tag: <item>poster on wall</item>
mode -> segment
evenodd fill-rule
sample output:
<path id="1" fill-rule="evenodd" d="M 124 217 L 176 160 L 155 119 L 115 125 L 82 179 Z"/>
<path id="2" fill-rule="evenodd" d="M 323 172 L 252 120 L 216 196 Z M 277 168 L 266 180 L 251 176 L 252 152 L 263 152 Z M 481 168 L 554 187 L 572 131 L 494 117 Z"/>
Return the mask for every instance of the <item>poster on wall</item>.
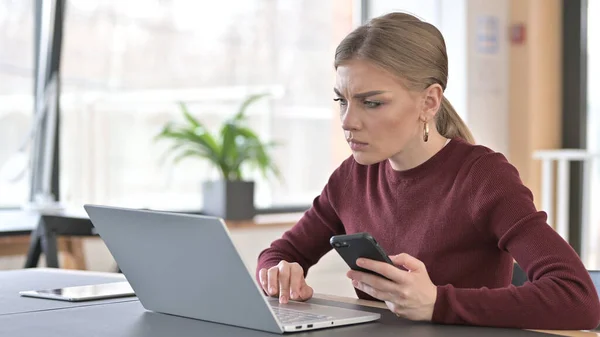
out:
<path id="1" fill-rule="evenodd" d="M 483 54 L 494 54 L 498 53 L 499 49 L 499 21 L 497 17 L 488 15 L 477 16 L 476 23 L 476 52 Z"/>

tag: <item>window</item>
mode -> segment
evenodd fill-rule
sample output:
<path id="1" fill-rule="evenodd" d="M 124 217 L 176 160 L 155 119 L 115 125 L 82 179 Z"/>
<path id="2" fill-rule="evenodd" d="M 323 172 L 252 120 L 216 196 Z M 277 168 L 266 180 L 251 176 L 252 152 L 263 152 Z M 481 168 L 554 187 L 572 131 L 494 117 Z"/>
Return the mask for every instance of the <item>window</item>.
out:
<path id="1" fill-rule="evenodd" d="M 352 0 L 339 1 L 329 0 L 292 1 L 252 0 L 232 3 L 175 0 L 113 1 L 87 0 L 69 0 L 67 5 L 63 44 L 62 69 L 61 191 L 63 201 L 79 205 L 86 202 L 166 209 L 198 209 L 202 208 L 201 181 L 219 176 L 205 162 L 188 160 L 175 166 L 160 162 L 169 144 L 153 142 L 153 138 L 167 121 L 180 116 L 177 101 L 187 101 L 192 113 L 214 128 L 234 111 L 249 93 L 268 92 L 272 94 L 249 111 L 251 124 L 263 138 L 283 143 L 273 154 L 283 176 L 283 182 L 267 181 L 256 174 L 256 207 L 310 204 L 322 189 L 333 169 L 331 132 L 334 113 L 331 91 L 333 83 L 333 51 L 336 44 L 334 31 L 348 25 L 336 11 L 351 11 Z"/>
<path id="2" fill-rule="evenodd" d="M 29 130 L 33 112 L 33 85 L 34 43 L 33 0 L 0 0 L 0 207 L 16 207 L 26 202 L 29 196 L 29 178 L 27 172 L 28 147 L 21 149 Z"/>

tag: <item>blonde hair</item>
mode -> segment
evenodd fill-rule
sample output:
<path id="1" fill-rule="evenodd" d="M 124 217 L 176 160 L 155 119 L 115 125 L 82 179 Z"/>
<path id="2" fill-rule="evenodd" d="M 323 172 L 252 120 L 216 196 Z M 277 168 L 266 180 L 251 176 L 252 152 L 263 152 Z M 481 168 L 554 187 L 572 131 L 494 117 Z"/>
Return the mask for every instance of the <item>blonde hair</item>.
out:
<path id="1" fill-rule="evenodd" d="M 364 59 L 394 74 L 403 79 L 409 90 L 424 90 L 433 84 L 438 83 L 445 91 L 448 78 L 448 60 L 444 38 L 437 28 L 411 15 L 403 13 L 390 13 L 370 20 L 367 24 L 360 26 L 343 39 L 336 49 L 334 65 L 336 69 L 344 62 L 354 59 Z M 447 99 L 443 97 L 441 106 L 435 117 L 437 130 L 443 137 L 450 138 L 459 137 L 474 144 L 472 133 Z"/>

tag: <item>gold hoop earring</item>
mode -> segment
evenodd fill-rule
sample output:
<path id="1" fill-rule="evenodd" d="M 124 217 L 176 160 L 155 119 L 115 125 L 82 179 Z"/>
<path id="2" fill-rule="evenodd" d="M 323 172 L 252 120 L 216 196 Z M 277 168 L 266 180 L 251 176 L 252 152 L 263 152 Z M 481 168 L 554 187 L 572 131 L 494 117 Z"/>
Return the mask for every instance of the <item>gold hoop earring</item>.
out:
<path id="1" fill-rule="evenodd" d="M 427 122 L 424 122 L 423 134 L 423 138 L 424 142 L 427 142 L 429 137 L 429 126 Z"/>

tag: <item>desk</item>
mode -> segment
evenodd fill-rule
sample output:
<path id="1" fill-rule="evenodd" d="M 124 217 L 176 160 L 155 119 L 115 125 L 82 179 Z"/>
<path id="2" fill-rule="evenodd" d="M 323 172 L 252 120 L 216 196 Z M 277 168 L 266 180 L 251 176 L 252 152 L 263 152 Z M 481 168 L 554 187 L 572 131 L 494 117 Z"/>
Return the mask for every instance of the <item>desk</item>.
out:
<path id="1" fill-rule="evenodd" d="M 112 336 L 116 337 L 193 336 L 275 336 L 273 334 L 146 311 L 137 299 L 133 298 L 77 303 L 71 303 L 37 299 L 22 298 L 15 294 L 18 289 L 45 288 L 51 286 L 97 283 L 120 279 L 109 273 L 99 273 L 78 271 L 32 269 L 26 270 L 0 272 L 0 282 L 12 285 L 8 288 L 0 287 L 0 298 L 3 303 L 3 308 L 18 308 L 8 313 L 0 313 L 0 336 L 7 336 Z M 523 330 L 439 325 L 434 324 L 413 322 L 397 318 L 386 309 L 382 309 L 379 303 L 321 295 L 317 295 L 310 302 L 349 308 L 380 312 L 383 318 L 377 322 L 295 334 L 291 336 L 342 336 L 346 337 L 363 336 L 401 336 L 405 337 L 418 336 L 509 336 L 524 337 L 549 336 L 543 333 Z M 587 337 L 598 336 L 594 333 L 582 332 L 559 332 L 565 335 Z"/>
<path id="2" fill-rule="evenodd" d="M 58 251 L 66 253 L 66 268 L 85 269 L 85 260 L 83 254 L 82 242 L 75 237 L 88 236 L 96 236 L 91 223 L 84 212 L 66 211 L 50 211 L 44 212 L 14 210 L 10 211 L 0 211 L 0 256 L 27 254 L 25 268 L 37 267 L 41 253 L 44 253 L 47 267 L 58 268 Z"/>
<path id="3" fill-rule="evenodd" d="M 319 294 L 315 297 L 319 298 L 332 301 L 359 305 L 387 309 L 386 305 L 384 303 L 344 297 L 329 295 L 325 295 Z M 549 334 L 556 335 L 564 336 L 583 337 L 600 337 L 600 332 L 582 331 L 568 331 L 546 330 L 532 330 L 532 331 Z"/>
<path id="4" fill-rule="evenodd" d="M 64 267 L 68 269 L 86 270 L 85 259 L 81 237 L 97 237 L 94 228 L 85 211 L 81 210 L 52 211 L 40 213 L 17 210 L 5 211 L 0 211 L 0 256 L 18 255 L 26 254 L 27 258 L 24 267 L 29 268 L 37 267 L 42 252 L 46 259 L 46 267 L 59 268 L 58 251 L 65 253 L 66 259 Z M 299 220 L 303 213 L 259 214 L 251 221 L 226 221 L 229 230 L 246 229 L 258 226 L 278 226 L 291 227 Z"/>
<path id="5" fill-rule="evenodd" d="M 77 286 L 98 283 L 121 282 L 126 280 L 122 274 L 112 273 L 102 273 L 86 272 L 85 274 L 75 273 L 65 273 L 60 270 L 54 269 L 24 269 L 22 270 L 13 270 L 0 272 L 0 316 L 5 316 L 32 312 L 76 307 L 89 305 L 89 302 L 71 302 L 48 300 L 50 301 L 40 301 L 34 298 L 19 297 L 18 291 L 24 290 L 45 289 L 69 286 Z M 96 303 L 103 304 L 136 300 L 135 296 L 114 299 L 102 300 Z"/>

